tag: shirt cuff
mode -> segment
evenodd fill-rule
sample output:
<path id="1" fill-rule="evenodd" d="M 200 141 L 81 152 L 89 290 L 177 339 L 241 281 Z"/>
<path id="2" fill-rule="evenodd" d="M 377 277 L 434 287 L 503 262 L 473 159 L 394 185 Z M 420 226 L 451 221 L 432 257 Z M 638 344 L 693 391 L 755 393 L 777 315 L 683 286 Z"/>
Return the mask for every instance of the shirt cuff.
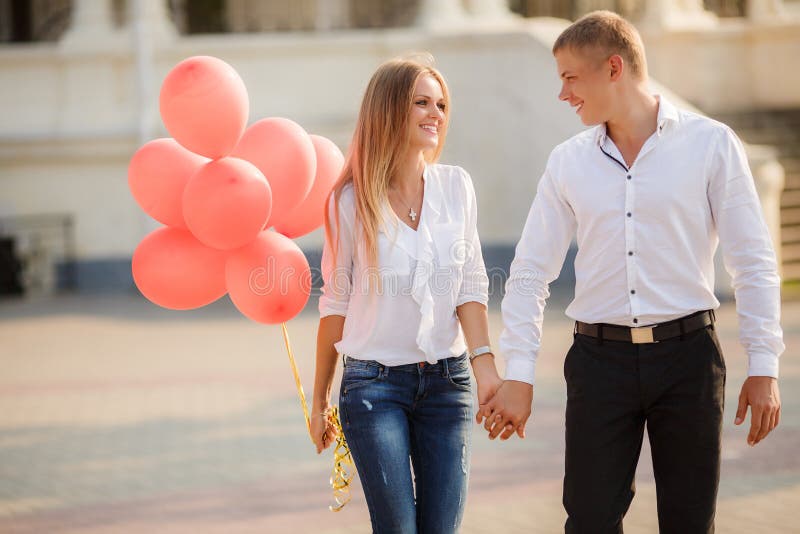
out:
<path id="1" fill-rule="evenodd" d="M 779 374 L 779 359 L 777 355 L 766 352 L 754 352 L 749 354 L 749 359 L 748 376 L 769 376 L 777 379 Z"/>
<path id="2" fill-rule="evenodd" d="M 337 315 L 346 317 L 349 305 L 349 301 L 344 301 L 344 302 L 323 298 L 319 300 L 318 308 L 320 319 L 332 315 Z"/>
<path id="3" fill-rule="evenodd" d="M 456 302 L 456 307 L 460 306 L 468 302 L 476 302 L 488 307 L 488 299 L 486 295 L 474 294 L 464 294 L 459 296 Z"/>
<path id="4" fill-rule="evenodd" d="M 506 360 L 505 380 L 514 380 L 524 382 L 533 385 L 535 377 L 535 361 L 515 359 Z"/>
<path id="5" fill-rule="evenodd" d="M 319 314 L 320 315 L 320 319 L 330 316 L 339 316 L 347 318 L 346 317 L 346 312 L 342 312 L 334 310 L 321 310 Z"/>

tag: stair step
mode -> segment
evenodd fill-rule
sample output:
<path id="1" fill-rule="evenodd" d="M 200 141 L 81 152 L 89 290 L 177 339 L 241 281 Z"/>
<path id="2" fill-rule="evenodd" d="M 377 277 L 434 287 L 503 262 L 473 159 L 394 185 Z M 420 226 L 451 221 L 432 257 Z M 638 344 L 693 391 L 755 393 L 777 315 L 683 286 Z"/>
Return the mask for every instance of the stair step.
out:
<path id="1" fill-rule="evenodd" d="M 794 188 L 792 189 L 785 189 L 781 196 L 781 207 L 783 208 L 800 207 L 800 188 Z"/>
<path id="2" fill-rule="evenodd" d="M 793 258 L 800 260 L 800 242 L 791 243 L 787 244 L 784 240 L 784 244 L 782 246 L 782 253 L 783 257 L 787 260 Z"/>
<path id="3" fill-rule="evenodd" d="M 781 211 L 781 223 L 784 225 L 789 225 L 800 224 L 800 207 L 793 207 L 789 208 L 783 208 Z"/>
<path id="4" fill-rule="evenodd" d="M 779 161 L 784 168 L 785 172 L 790 173 L 800 171 L 800 157 L 794 158 L 782 157 L 778 157 Z"/>
<path id="5" fill-rule="evenodd" d="M 781 231 L 781 239 L 784 247 L 788 244 L 796 243 L 800 243 L 800 225 L 792 225 L 790 226 L 782 226 Z"/>
<path id="6" fill-rule="evenodd" d="M 798 280 L 800 280 L 800 262 L 795 262 L 791 263 L 783 262 L 782 269 L 782 278 L 784 282 Z"/>
<path id="7" fill-rule="evenodd" d="M 800 188 L 800 173 L 793 172 L 791 173 L 785 173 L 785 180 L 784 191 L 796 189 Z"/>

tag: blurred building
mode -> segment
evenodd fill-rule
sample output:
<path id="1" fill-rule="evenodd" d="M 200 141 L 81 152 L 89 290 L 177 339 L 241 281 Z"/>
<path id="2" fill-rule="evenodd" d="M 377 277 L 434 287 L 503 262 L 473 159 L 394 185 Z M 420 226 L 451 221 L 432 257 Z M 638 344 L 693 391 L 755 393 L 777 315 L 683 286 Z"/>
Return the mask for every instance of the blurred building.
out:
<path id="1" fill-rule="evenodd" d="M 480 227 L 489 265 L 507 266 L 551 147 L 582 128 L 569 107 L 557 101 L 558 83 L 549 46 L 568 21 L 594 9 L 613 9 L 635 21 L 645 39 L 654 86 L 736 127 L 744 139 L 763 146 L 749 146 L 751 163 L 774 238 L 782 253 L 785 278 L 800 278 L 800 2 L 775 0 L 717 0 L 703 4 L 698 0 L 53 0 L 0 0 L 0 286 L 17 280 L 30 291 L 50 291 L 60 287 L 85 290 L 131 288 L 130 257 L 138 241 L 155 226 L 135 204 L 127 188 L 126 169 L 132 153 L 147 140 L 166 135 L 157 113 L 158 88 L 169 69 L 188 55 L 217 55 L 235 67 L 246 83 L 251 99 L 251 121 L 270 116 L 285 116 L 347 148 L 363 88 L 375 67 L 387 58 L 415 51 L 431 51 L 448 80 L 454 96 L 453 121 L 443 162 L 463 165 L 474 177 L 480 204 Z M 310 252 L 321 248 L 321 232 L 299 241 Z"/>

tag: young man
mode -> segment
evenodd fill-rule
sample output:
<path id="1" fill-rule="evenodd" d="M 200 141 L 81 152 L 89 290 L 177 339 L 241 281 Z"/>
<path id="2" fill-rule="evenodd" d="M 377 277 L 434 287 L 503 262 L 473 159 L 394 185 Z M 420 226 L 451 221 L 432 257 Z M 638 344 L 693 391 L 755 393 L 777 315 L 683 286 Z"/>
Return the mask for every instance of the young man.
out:
<path id="1" fill-rule="evenodd" d="M 576 321 L 574 342 L 564 361 L 567 386 L 565 475 L 563 501 L 568 515 L 566 531 L 572 533 L 622 532 L 622 520 L 634 495 L 634 477 L 646 424 L 650 438 L 657 492 L 660 532 L 685 534 L 713 532 L 719 472 L 725 365 L 714 329 L 714 252 L 721 243 L 727 270 L 732 274 L 740 325 L 740 337 L 749 357 L 748 377 L 742 386 L 735 423 L 741 424 L 751 406 L 750 446 L 759 442 L 779 423 L 778 357 L 784 348 L 779 320 L 780 290 L 775 256 L 742 145 L 727 126 L 675 107 L 666 99 L 648 92 L 646 62 L 640 37 L 632 25 L 612 12 L 593 12 L 564 30 L 553 47 L 562 86 L 559 98 L 573 106 L 584 124 L 594 126 L 556 147 L 551 154 L 516 251 L 502 306 L 504 327 L 499 346 L 507 361 L 506 382 L 477 415 L 491 436 L 506 439 L 516 430 L 522 437 L 532 403 L 535 361 L 540 346 L 543 312 L 549 284 L 557 277 L 573 235 L 577 235 L 575 298 L 565 312 Z"/>

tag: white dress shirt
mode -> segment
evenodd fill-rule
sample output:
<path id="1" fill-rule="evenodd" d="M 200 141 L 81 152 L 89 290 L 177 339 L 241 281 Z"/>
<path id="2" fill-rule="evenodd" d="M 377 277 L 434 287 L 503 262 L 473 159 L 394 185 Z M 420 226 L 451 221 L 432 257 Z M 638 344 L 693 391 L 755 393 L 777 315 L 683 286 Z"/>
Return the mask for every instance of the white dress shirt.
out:
<path id="1" fill-rule="evenodd" d="M 322 258 L 323 292 L 319 300 L 320 316 L 340 315 L 345 317 L 343 337 L 335 346 L 339 353 L 358 359 L 373 360 L 389 365 L 429 362 L 462 354 L 466 348 L 455 307 L 470 301 L 486 304 L 488 300 L 488 282 L 477 231 L 477 205 L 471 177 L 460 167 L 434 164 L 425 167 L 423 200 L 417 231 L 413 230 L 397 217 L 387 201 L 378 238 L 378 269 L 368 267 L 363 242 L 356 219 L 354 191 L 350 185 L 342 191 L 338 206 L 338 226 L 332 197 L 329 207 L 334 239 L 339 238 L 335 267 L 331 244 L 326 240 Z"/>
<path id="2" fill-rule="evenodd" d="M 732 277 L 739 319 L 740 339 L 749 357 L 749 375 L 778 376 L 778 357 L 784 349 L 780 324 L 780 284 L 775 255 L 742 144 L 726 125 L 677 108 L 660 96 L 656 131 L 644 144 L 630 169 L 602 125 L 585 130 L 555 148 L 551 153 L 516 250 L 502 305 L 504 330 L 500 338 L 500 351 L 507 360 L 506 378 L 533 383 L 542 330 L 543 313 L 550 283 L 558 276 L 573 235 L 577 238 L 575 298 L 565 311 L 570 318 L 588 323 L 606 323 L 635 327 L 664 322 L 706 309 L 715 309 L 720 305 L 714 294 L 714 255 L 719 242 L 725 265 Z"/>

